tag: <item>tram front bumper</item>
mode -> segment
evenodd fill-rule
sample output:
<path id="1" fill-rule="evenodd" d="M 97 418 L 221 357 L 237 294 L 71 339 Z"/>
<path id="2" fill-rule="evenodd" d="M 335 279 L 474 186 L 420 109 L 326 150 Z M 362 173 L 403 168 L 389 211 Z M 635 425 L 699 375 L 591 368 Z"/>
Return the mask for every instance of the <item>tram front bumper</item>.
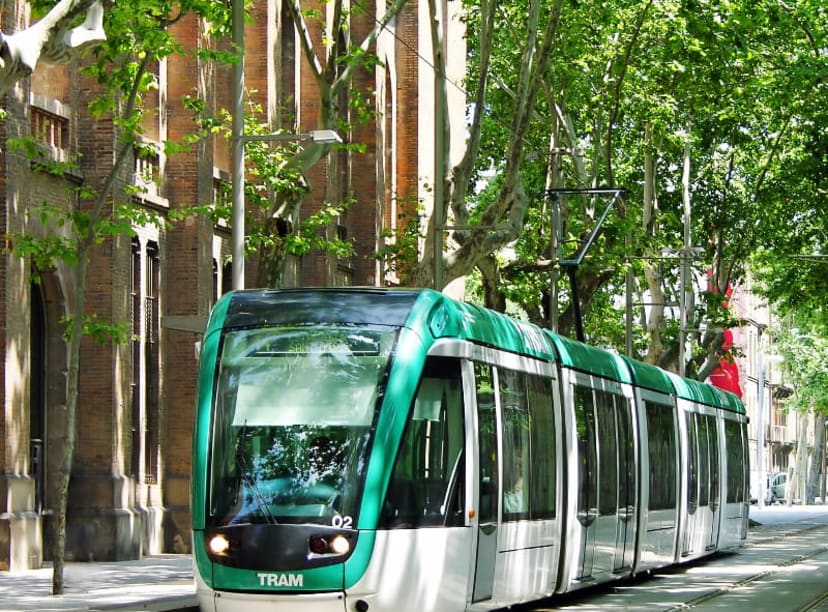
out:
<path id="1" fill-rule="evenodd" d="M 346 610 L 344 593 L 308 593 L 282 594 L 276 595 L 268 593 L 243 593 L 220 591 L 212 591 L 208 593 L 200 591 L 198 596 L 200 611 L 205 612 L 271 612 L 282 610 L 289 612 L 342 612 Z"/>

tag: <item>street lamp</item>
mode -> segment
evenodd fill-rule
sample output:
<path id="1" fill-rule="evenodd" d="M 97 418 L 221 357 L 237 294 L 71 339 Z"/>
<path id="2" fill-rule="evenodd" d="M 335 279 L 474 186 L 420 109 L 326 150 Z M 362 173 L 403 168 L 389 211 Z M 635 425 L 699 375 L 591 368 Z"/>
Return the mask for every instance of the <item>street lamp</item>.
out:
<path id="1" fill-rule="evenodd" d="M 766 441 L 765 430 L 765 375 L 766 363 L 780 363 L 784 361 L 784 357 L 780 355 L 769 354 L 759 351 L 758 356 L 757 399 L 757 424 L 758 428 L 757 435 L 757 469 L 758 475 L 757 498 L 757 504 L 759 508 L 763 508 L 765 504 L 766 483 L 765 480 L 765 445 Z"/>
<path id="2" fill-rule="evenodd" d="M 264 141 L 278 141 L 311 142 L 315 144 L 331 144 L 343 142 L 336 131 L 328 129 L 314 130 L 304 134 L 292 134 L 288 133 L 261 135 L 244 135 L 244 0 L 233 0 L 232 11 L 232 36 L 237 58 L 234 68 L 233 88 L 234 106 L 232 116 L 231 138 L 232 142 L 232 168 L 231 172 L 232 194 L 232 233 L 231 244 L 233 289 L 244 289 L 244 238 L 245 234 L 244 219 L 244 184 L 245 170 L 244 143 L 251 140 Z"/>
<path id="3" fill-rule="evenodd" d="M 232 178 L 232 235 L 231 244 L 233 289 L 244 289 L 244 244 L 245 228 L 244 213 L 245 209 L 244 192 L 244 142 L 254 141 L 309 142 L 316 144 L 333 144 L 343 142 L 336 131 L 328 129 L 324 129 L 295 134 L 288 133 L 253 135 L 234 134 L 233 150 L 234 154 Z M 233 120 L 234 126 L 236 122 L 235 115 Z"/>
<path id="4" fill-rule="evenodd" d="M 311 142 L 315 144 L 332 144 L 341 143 L 342 139 L 335 130 L 324 129 L 322 130 L 312 130 L 306 133 L 286 133 L 255 135 L 240 135 L 238 138 L 244 142 L 254 141 Z"/>

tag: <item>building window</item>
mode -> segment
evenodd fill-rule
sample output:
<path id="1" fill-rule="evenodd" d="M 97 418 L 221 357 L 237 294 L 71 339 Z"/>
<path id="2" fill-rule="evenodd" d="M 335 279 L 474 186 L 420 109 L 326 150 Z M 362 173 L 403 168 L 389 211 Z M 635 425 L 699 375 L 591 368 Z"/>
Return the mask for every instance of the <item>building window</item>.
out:
<path id="1" fill-rule="evenodd" d="M 147 246 L 146 275 L 145 319 L 146 323 L 144 348 L 146 368 L 145 385 L 147 415 L 146 420 L 145 459 L 145 484 L 156 484 L 158 480 L 160 445 L 160 434 L 159 430 L 160 418 L 160 395 L 159 384 L 160 372 L 159 339 L 160 323 L 159 302 L 158 298 L 160 286 L 160 259 L 157 245 L 151 244 Z"/>
<path id="2" fill-rule="evenodd" d="M 213 304 L 217 301 L 220 296 L 219 290 L 220 284 L 220 279 L 217 259 L 213 258 L 212 261 L 213 285 Z"/>
<path id="3" fill-rule="evenodd" d="M 131 460 L 129 473 L 137 477 L 140 473 L 140 463 L 143 434 L 143 428 L 141 416 L 141 319 L 141 247 L 138 239 L 133 237 L 132 244 L 130 287 L 130 309 L 132 369 L 131 374 L 131 414 L 132 448 Z"/>
<path id="4" fill-rule="evenodd" d="M 159 295 L 160 283 L 160 260 L 158 246 L 154 243 L 148 244 L 144 253 L 137 238 L 132 241 L 132 259 L 130 285 L 130 308 L 132 365 L 131 400 L 132 454 L 130 460 L 130 474 L 136 477 L 137 481 L 146 484 L 157 484 L 158 480 L 160 448 L 160 389 L 159 385 L 160 369 L 159 339 L 160 323 Z"/>
<path id="5" fill-rule="evenodd" d="M 221 175 L 213 178 L 212 195 L 212 200 L 213 210 L 212 217 L 214 225 L 218 228 L 226 229 L 231 227 L 232 189 L 231 181 Z"/>
<path id="6" fill-rule="evenodd" d="M 222 281 L 221 285 L 222 289 L 222 295 L 232 290 L 233 288 L 233 278 L 232 261 L 228 261 L 223 265 Z"/>

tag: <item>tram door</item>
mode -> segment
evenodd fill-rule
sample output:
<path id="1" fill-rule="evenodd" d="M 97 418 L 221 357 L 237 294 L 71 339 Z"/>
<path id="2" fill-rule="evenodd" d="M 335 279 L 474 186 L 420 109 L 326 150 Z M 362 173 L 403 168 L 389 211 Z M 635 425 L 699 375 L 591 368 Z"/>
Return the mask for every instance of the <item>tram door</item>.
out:
<path id="1" fill-rule="evenodd" d="M 675 560 L 676 536 L 678 525 L 679 461 L 679 450 L 675 407 L 668 396 L 639 389 L 641 410 L 639 416 L 642 434 L 642 451 L 641 456 L 643 481 L 642 510 L 642 523 L 640 555 L 637 571 L 670 563 Z"/>
<path id="2" fill-rule="evenodd" d="M 686 511 L 687 517 L 682 548 L 682 557 L 695 556 L 717 547 L 720 516 L 720 464 L 716 417 L 695 412 L 686 412 L 685 421 L 687 441 Z"/>
<path id="3" fill-rule="evenodd" d="M 618 503 L 618 533 L 616 547 L 617 552 L 613 569 L 617 572 L 631 569 L 635 559 L 636 536 L 638 508 L 637 504 L 638 494 L 637 465 L 636 461 L 637 449 L 637 442 L 634 436 L 632 406 L 628 398 L 621 396 L 614 396 L 618 446 L 618 474 L 619 480 Z"/>
<path id="4" fill-rule="evenodd" d="M 475 602 L 490 599 L 493 593 L 495 566 L 497 554 L 499 482 L 498 461 L 497 415 L 494 391 L 496 387 L 491 366 L 483 363 L 474 363 L 476 385 L 478 441 L 479 446 L 478 459 L 478 493 L 479 497 L 477 506 L 478 526 L 476 560 L 472 601 Z"/>
<path id="5" fill-rule="evenodd" d="M 712 524 L 706 550 L 712 550 L 718 547 L 722 510 L 721 487 L 721 473 L 722 469 L 719 450 L 720 446 L 718 428 L 719 421 L 716 417 L 708 416 L 708 439 L 710 455 L 710 507 Z"/>
<path id="6" fill-rule="evenodd" d="M 731 415 L 722 422 L 721 440 L 723 447 L 722 460 L 725 476 L 722 482 L 722 496 L 721 523 L 719 545 L 723 547 L 730 547 L 738 544 L 745 538 L 749 514 L 748 497 L 746 487 L 748 482 L 746 471 L 748 464 L 746 442 L 747 438 L 745 421 L 738 421 L 736 415 Z"/>
<path id="7" fill-rule="evenodd" d="M 635 441 L 632 435 L 632 416 L 630 401 L 620 394 L 620 386 L 616 389 L 598 389 L 577 385 L 574 390 L 575 406 L 575 421 L 578 456 L 578 493 L 576 517 L 580 533 L 575 580 L 587 581 L 598 576 L 631 569 L 634 560 L 636 519 L 637 475 L 635 464 Z"/>

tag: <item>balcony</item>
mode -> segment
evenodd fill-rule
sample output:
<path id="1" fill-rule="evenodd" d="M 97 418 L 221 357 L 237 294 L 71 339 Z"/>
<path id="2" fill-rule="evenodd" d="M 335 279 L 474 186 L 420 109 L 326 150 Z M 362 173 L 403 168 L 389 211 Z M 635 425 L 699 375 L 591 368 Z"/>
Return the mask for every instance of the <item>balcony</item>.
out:
<path id="1" fill-rule="evenodd" d="M 36 106 L 30 106 L 30 134 L 34 140 L 43 146 L 43 153 L 45 158 L 57 163 L 65 163 L 69 161 L 69 123 L 68 119 Z"/>

